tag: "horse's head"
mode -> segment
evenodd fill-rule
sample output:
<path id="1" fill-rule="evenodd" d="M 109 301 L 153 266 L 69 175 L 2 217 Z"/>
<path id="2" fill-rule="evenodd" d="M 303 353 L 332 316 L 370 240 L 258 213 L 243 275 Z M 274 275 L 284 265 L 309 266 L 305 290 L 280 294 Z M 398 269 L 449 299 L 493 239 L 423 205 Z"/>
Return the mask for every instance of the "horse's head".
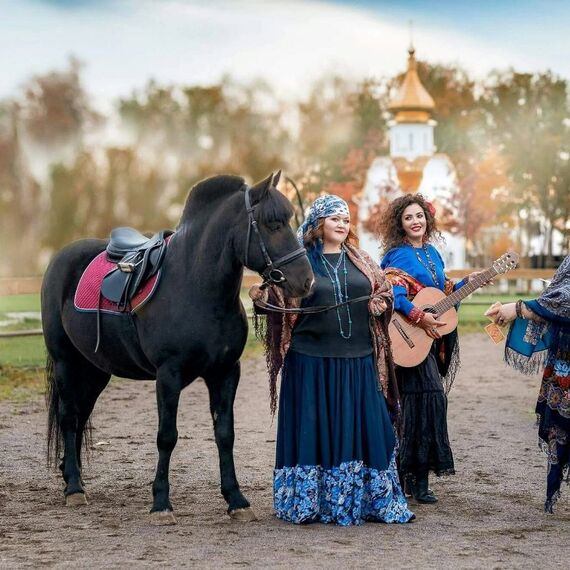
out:
<path id="1" fill-rule="evenodd" d="M 245 243 L 243 262 L 245 266 L 261 274 L 265 280 L 281 286 L 288 296 L 301 297 L 309 293 L 314 277 L 304 249 L 299 243 L 290 225 L 293 209 L 288 199 L 275 188 L 281 175 L 279 171 L 246 190 L 245 202 L 248 213 L 248 228 Z"/>

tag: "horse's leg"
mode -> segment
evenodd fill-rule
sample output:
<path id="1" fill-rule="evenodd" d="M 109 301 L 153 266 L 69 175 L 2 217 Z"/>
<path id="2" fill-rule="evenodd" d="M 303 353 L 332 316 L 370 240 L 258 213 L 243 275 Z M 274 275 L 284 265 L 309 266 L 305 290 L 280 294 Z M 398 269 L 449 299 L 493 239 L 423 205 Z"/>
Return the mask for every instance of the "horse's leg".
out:
<path id="1" fill-rule="evenodd" d="M 64 455 L 61 468 L 66 487 L 64 491 L 67 506 L 83 505 L 87 503 L 85 492 L 81 476 L 81 447 L 84 430 L 97 398 L 108 382 L 110 376 L 96 368 L 77 354 L 76 357 L 69 360 L 60 360 L 55 363 L 55 371 L 57 386 L 59 394 L 59 420 L 64 446 Z"/>
<path id="2" fill-rule="evenodd" d="M 63 442 L 64 456 L 60 467 L 65 483 L 64 495 L 68 506 L 87 504 L 85 493 L 81 480 L 80 469 L 77 451 L 77 432 L 78 426 L 77 403 L 77 382 L 80 378 L 80 370 L 74 361 L 73 355 L 65 359 L 61 358 L 54 360 L 54 371 L 58 397 L 58 422 Z"/>
<path id="3" fill-rule="evenodd" d="M 90 365 L 87 369 L 83 369 L 81 378 L 82 384 L 82 389 L 78 395 L 78 421 L 76 435 L 76 451 L 80 472 L 82 468 L 81 451 L 84 435 L 88 421 L 98 398 L 109 382 L 111 375 L 100 370 Z"/>
<path id="4" fill-rule="evenodd" d="M 182 384 L 179 373 L 168 370 L 159 369 L 156 382 L 156 387 L 159 421 L 157 444 L 159 455 L 155 479 L 153 483 L 153 505 L 151 511 L 152 520 L 154 524 L 160 525 L 177 524 L 169 497 L 169 470 L 171 454 L 177 442 L 178 435 L 177 426 L 177 413 Z"/>
<path id="5" fill-rule="evenodd" d="M 234 439 L 234 421 L 233 408 L 235 396 L 240 377 L 240 365 L 238 361 L 229 373 L 208 376 L 205 380 L 209 391 L 211 412 L 214 426 L 215 438 L 218 449 L 219 456 L 222 494 L 228 504 L 228 514 L 236 520 L 247 521 L 257 520 L 247 500 L 242 494 L 236 477 L 233 453 Z"/>

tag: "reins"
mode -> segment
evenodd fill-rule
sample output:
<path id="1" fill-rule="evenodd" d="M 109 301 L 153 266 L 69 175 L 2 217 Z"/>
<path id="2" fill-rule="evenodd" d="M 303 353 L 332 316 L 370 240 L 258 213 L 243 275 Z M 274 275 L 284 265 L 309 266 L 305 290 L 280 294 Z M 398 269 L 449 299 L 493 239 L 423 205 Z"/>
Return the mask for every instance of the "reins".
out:
<path id="1" fill-rule="evenodd" d="M 370 300 L 371 296 L 369 295 L 365 295 L 330 306 L 322 305 L 318 306 L 291 308 L 284 308 L 262 301 L 254 301 L 254 304 L 264 310 L 272 312 L 291 314 L 312 314 L 321 313 L 351 304 Z"/>

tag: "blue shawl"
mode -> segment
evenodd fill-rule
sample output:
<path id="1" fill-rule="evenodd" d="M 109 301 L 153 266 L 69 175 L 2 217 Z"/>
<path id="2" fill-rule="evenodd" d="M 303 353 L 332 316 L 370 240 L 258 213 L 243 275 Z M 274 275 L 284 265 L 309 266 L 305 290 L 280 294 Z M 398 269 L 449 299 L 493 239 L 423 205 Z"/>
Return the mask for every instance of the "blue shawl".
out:
<path id="1" fill-rule="evenodd" d="M 540 297 L 534 300 L 525 302 L 526 306 L 541 318 L 543 322 L 528 320 L 517 318 L 512 324 L 508 334 L 505 351 L 505 359 L 507 363 L 523 373 L 530 374 L 538 372 L 544 364 L 548 353 L 555 354 L 559 352 L 566 353 L 570 350 L 570 254 L 564 260 L 556 272 L 552 281 Z"/>

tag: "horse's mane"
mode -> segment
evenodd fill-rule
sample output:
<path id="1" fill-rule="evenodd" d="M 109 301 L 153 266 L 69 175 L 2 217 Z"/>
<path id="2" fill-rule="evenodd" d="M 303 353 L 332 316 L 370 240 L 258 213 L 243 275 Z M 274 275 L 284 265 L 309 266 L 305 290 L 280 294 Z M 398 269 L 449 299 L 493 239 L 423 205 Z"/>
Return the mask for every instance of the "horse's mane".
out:
<path id="1" fill-rule="evenodd" d="M 228 175 L 218 175 L 203 180 L 197 183 L 191 190 L 187 198 L 181 218 L 181 221 L 189 218 L 194 209 L 200 210 L 211 205 L 220 199 L 239 190 L 244 185 L 244 179 L 238 176 Z"/>
<path id="2" fill-rule="evenodd" d="M 180 221 L 192 219 L 194 212 L 203 210 L 205 208 L 210 208 L 218 201 L 240 190 L 244 184 L 244 179 L 238 176 L 228 175 L 217 175 L 201 181 L 192 188 L 186 201 Z M 265 198 L 261 201 L 256 209 L 256 220 L 262 224 L 273 221 L 287 223 L 293 214 L 293 208 L 288 200 L 279 192 L 275 190 L 266 194 Z"/>

